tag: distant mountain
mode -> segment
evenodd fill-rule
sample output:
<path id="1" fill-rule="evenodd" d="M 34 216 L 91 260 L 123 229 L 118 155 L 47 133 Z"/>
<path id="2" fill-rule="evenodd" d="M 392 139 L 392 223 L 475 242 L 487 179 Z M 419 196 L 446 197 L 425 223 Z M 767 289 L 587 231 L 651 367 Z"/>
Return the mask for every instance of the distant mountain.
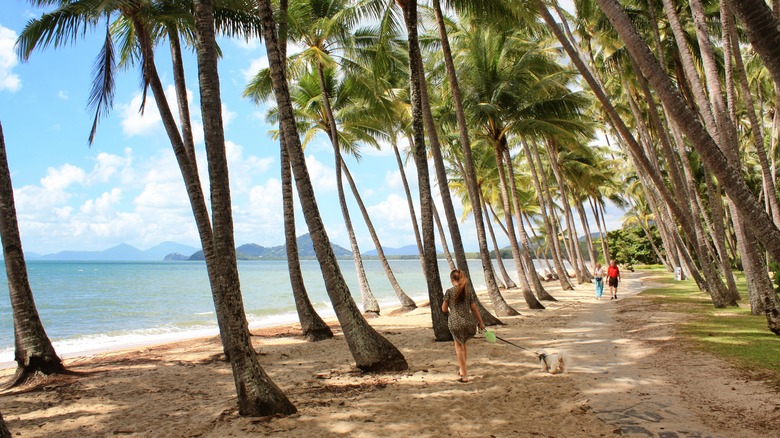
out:
<path id="1" fill-rule="evenodd" d="M 386 247 L 382 247 L 383 251 L 386 256 L 415 256 L 419 255 L 418 249 L 416 245 L 408 245 L 398 248 Z M 373 256 L 377 256 L 378 254 L 376 249 L 372 249 L 363 253 L 362 255 L 371 257 Z"/>
<path id="2" fill-rule="evenodd" d="M 163 259 L 163 261 L 185 261 L 189 260 L 190 257 L 179 253 L 173 253 L 166 255 Z"/>
<path id="3" fill-rule="evenodd" d="M 36 257 L 31 257 L 32 253 L 26 255 L 29 259 L 44 260 L 77 261 L 157 261 L 162 260 L 167 254 L 176 253 L 192 254 L 197 248 L 180 244 L 173 242 L 165 242 L 143 251 L 125 243 L 120 244 L 102 251 L 72 251 L 68 250 L 59 252 L 54 254 L 40 255 Z"/>
<path id="4" fill-rule="evenodd" d="M 163 260 L 166 255 L 174 253 L 183 254 L 191 254 L 197 250 L 198 248 L 169 241 L 166 241 L 142 252 L 146 255 L 146 260 Z"/>
<path id="5" fill-rule="evenodd" d="M 238 260 L 278 259 L 286 258 L 286 245 L 282 245 L 270 247 L 265 247 L 255 244 L 245 244 L 236 248 Z M 299 256 L 303 258 L 311 258 L 316 256 L 310 235 L 308 233 L 297 237 L 297 243 Z M 331 244 L 336 257 L 348 257 L 352 255 L 352 252 L 335 244 Z M 188 259 L 192 261 L 204 260 L 203 250 L 200 250 L 191 255 Z"/>

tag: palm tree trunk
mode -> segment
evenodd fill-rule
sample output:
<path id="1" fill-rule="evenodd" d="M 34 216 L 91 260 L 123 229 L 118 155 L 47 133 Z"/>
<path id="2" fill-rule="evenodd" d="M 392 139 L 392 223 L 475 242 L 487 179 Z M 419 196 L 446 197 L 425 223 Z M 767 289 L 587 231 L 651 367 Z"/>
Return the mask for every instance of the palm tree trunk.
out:
<path id="1" fill-rule="evenodd" d="M 589 203 L 593 212 L 596 222 L 599 233 L 602 249 L 602 251 L 606 265 L 609 265 L 610 261 L 610 257 L 608 248 L 607 237 L 604 230 L 602 226 L 602 222 L 600 218 L 599 208 L 597 206 L 599 202 L 590 197 L 589 196 Z"/>
<path id="2" fill-rule="evenodd" d="M 338 128 L 332 111 L 325 81 L 324 68 L 321 62 L 317 62 L 316 66 L 318 75 L 323 104 L 328 122 L 328 133 L 334 152 L 336 180 L 339 203 L 350 243 L 364 309 L 365 314 L 372 316 L 379 315 L 380 311 L 378 303 L 371 290 L 365 271 L 359 246 L 355 234 L 346 200 L 343 184 L 342 173 L 342 165 L 343 161 L 340 151 Z"/>
<path id="3" fill-rule="evenodd" d="M 190 159 L 191 155 L 183 141 L 168 103 L 162 83 L 157 72 L 154 60 L 154 50 L 149 36 L 142 22 L 136 19 L 134 24 L 136 28 L 136 34 L 142 53 L 142 69 L 145 82 L 151 90 L 163 124 L 169 139 L 180 169 L 192 210 L 203 251 L 210 283 L 223 350 L 226 359 L 230 360 L 229 343 L 228 311 L 223 302 L 224 292 L 217 266 L 216 254 L 214 248 L 213 232 L 210 218 L 197 168 L 197 164 Z"/>
<path id="4" fill-rule="evenodd" d="M 302 208 L 315 249 L 327 290 L 350 350 L 358 368 L 365 371 L 400 371 L 408 368 L 408 364 L 399 350 L 371 327 L 363 317 L 353 299 L 341 273 L 337 261 L 320 216 L 297 131 L 295 120 L 282 60 L 279 53 L 279 43 L 270 0 L 258 0 L 258 5 L 274 91 L 278 105 L 280 129 L 286 131 L 285 135 L 288 140 L 288 151 Z"/>
<path id="5" fill-rule="evenodd" d="M 401 289 L 384 253 L 382 246 L 369 215 L 360 195 L 356 185 L 344 161 L 341 161 L 343 170 L 356 201 L 366 223 L 367 227 L 377 251 L 377 254 L 390 283 L 400 302 L 402 311 L 410 311 L 417 307 L 414 301 Z"/>
<path id="6" fill-rule="evenodd" d="M 583 205 L 583 201 L 581 197 L 580 199 L 576 204 L 577 211 L 585 234 L 588 249 L 589 261 L 590 261 L 589 272 L 593 272 L 595 265 L 597 257 L 589 225 L 587 221 L 587 216 Z"/>
<path id="7" fill-rule="evenodd" d="M 486 221 L 487 227 L 496 255 L 496 260 L 504 282 L 506 286 L 506 288 L 511 289 L 517 288 L 517 286 L 511 278 L 505 268 L 502 257 L 500 248 L 497 243 L 491 220 Z M 482 202 L 482 206 L 485 218 L 489 218 L 490 216 L 487 204 L 483 198 Z M 499 221 L 498 216 L 493 212 L 494 220 Z"/>
<path id="8" fill-rule="evenodd" d="M 2 414 L 0 414 L 0 438 L 11 438 L 12 436 L 6 425 L 2 416 Z"/>
<path id="9" fill-rule="evenodd" d="M 737 72 L 737 77 L 744 100 L 748 117 L 753 135 L 755 149 L 762 171 L 763 187 L 772 217 L 776 225 L 780 227 L 780 206 L 777 199 L 775 183 L 766 151 L 762 125 L 756 115 L 756 110 L 752 95 L 750 90 L 744 63 L 736 36 L 733 19 L 725 1 L 721 3 L 721 13 L 724 18 L 724 29 L 729 40 Z"/>
<path id="10" fill-rule="evenodd" d="M 295 230 L 294 202 L 292 184 L 292 176 L 289 157 L 287 152 L 284 132 L 280 131 L 280 151 L 281 173 L 286 251 L 290 280 L 297 312 L 301 326 L 302 333 L 306 340 L 312 342 L 332 338 L 333 332 L 317 313 L 308 297 L 301 269 Z"/>
<path id="11" fill-rule="evenodd" d="M 537 260 L 543 258 L 539 255 L 544 255 L 543 259 L 547 268 L 550 273 L 554 274 L 555 270 L 550 263 L 550 259 L 547 257 L 546 250 L 541 248 L 541 240 L 536 233 L 530 218 L 524 211 L 523 216 L 528 226 L 531 231 L 534 242 L 536 242 L 536 248 L 535 253 Z"/>
<path id="12" fill-rule="evenodd" d="M 778 28 L 780 23 L 774 15 L 765 0 L 740 0 L 730 2 L 735 14 L 743 24 L 751 44 L 762 59 L 773 78 L 776 84 L 780 84 L 780 32 Z"/>
<path id="13" fill-rule="evenodd" d="M 509 192 L 506 174 L 506 165 L 503 154 L 501 150 L 502 146 L 498 143 L 494 147 L 496 158 L 496 164 L 498 172 L 502 203 L 508 236 L 511 250 L 522 293 L 527 305 L 530 309 L 543 309 L 544 307 L 534 296 L 529 284 L 528 277 L 524 264 L 521 258 L 519 244 L 516 236 L 509 196 Z M 495 309 L 498 314 L 502 316 L 512 316 L 512 314 L 503 315 Z"/>
<path id="14" fill-rule="evenodd" d="M 10 171 L 8 164 L 2 124 L 0 124 L 0 236 L 2 244 L 14 324 L 15 358 L 17 365 L 16 374 L 6 387 L 14 386 L 22 383 L 39 373 L 47 375 L 64 371 L 63 365 L 46 333 L 39 316 L 29 282 L 18 225 Z"/>
<path id="15" fill-rule="evenodd" d="M 439 216 L 437 208 L 434 203 L 433 214 L 434 220 L 441 242 L 444 254 L 449 266 L 450 270 L 457 269 L 449 249 L 446 234 Z"/>
<path id="16" fill-rule="evenodd" d="M 553 140 L 544 141 L 548 152 L 548 160 L 554 176 L 557 182 L 563 210 L 564 219 L 566 223 L 569 244 L 567 246 L 569 249 L 571 263 L 579 283 L 582 284 L 586 281 L 579 266 L 577 255 L 579 248 L 573 234 L 574 224 L 570 217 L 570 206 L 568 200 L 568 193 L 558 158 L 557 146 L 553 144 Z M 564 242 L 566 238 L 564 234 Z"/>
<path id="17" fill-rule="evenodd" d="M 190 161 L 197 171 L 197 163 L 189 109 L 189 102 L 187 96 L 187 92 L 182 53 L 178 31 L 173 27 L 167 28 L 170 45 L 173 70 L 173 75 L 182 135 L 182 139 L 186 148 Z"/>
<path id="18" fill-rule="evenodd" d="M 417 1 L 407 1 L 398 2 L 403 10 L 403 15 L 408 35 L 409 67 L 413 131 L 414 141 L 414 158 L 417 170 L 421 213 L 421 225 L 425 265 L 424 271 L 426 279 L 431 308 L 431 316 L 436 341 L 447 341 L 452 340 L 452 336 L 447 325 L 447 317 L 441 310 L 443 299 L 442 285 L 440 281 L 432 213 L 433 205 L 425 141 L 423 105 L 421 97 L 422 82 L 420 68 L 422 64 L 417 32 Z"/>
<path id="19" fill-rule="evenodd" d="M 503 151 L 504 159 L 507 164 L 507 177 L 509 184 L 510 196 L 515 215 L 521 248 L 521 254 L 526 267 L 526 271 L 530 282 L 533 286 L 534 291 L 538 300 L 557 301 L 544 288 L 540 281 L 538 271 L 535 266 L 530 250 L 527 233 L 524 226 L 522 218 L 522 211 L 518 197 L 518 191 L 516 185 L 513 162 L 508 148 L 504 146 Z"/>
<path id="20" fill-rule="evenodd" d="M 394 138 L 391 142 L 397 162 L 409 209 L 410 216 L 417 246 L 422 269 L 425 273 L 425 264 L 422 240 L 414 207 L 414 204 L 409 185 L 405 172 L 402 159 Z M 410 139 L 410 147 L 414 151 L 413 140 Z"/>
<path id="21" fill-rule="evenodd" d="M 290 161 L 287 146 L 288 142 L 285 136 L 285 131 L 280 130 L 280 154 L 281 176 L 286 253 L 291 286 L 303 336 L 307 341 L 312 342 L 332 338 L 333 334 L 330 328 L 317 313 L 310 301 L 305 285 L 301 269 L 295 227 L 295 217 L 292 174 Z M 288 0 L 280 0 L 279 11 L 279 41 L 287 41 L 288 19 Z M 286 68 L 287 51 L 286 44 L 282 44 L 279 48 L 283 69 Z"/>
<path id="22" fill-rule="evenodd" d="M 540 210 L 544 221 L 547 233 L 547 237 L 551 252 L 556 273 L 563 290 L 573 290 L 573 285 L 569 282 L 568 273 L 563 263 L 562 256 L 556 231 L 553 220 L 554 211 L 550 199 L 550 195 L 539 152 L 537 146 L 534 144 L 532 149 L 530 144 L 524 140 L 523 145 L 532 175 L 540 206 Z"/>
<path id="23" fill-rule="evenodd" d="M 464 249 L 457 219 L 453 205 L 437 130 L 432 113 L 428 95 L 428 89 L 422 57 L 418 58 L 418 67 L 420 74 L 420 96 L 424 126 L 430 145 L 430 149 L 440 196 L 453 243 L 453 250 L 459 265 L 465 266 L 464 272 L 469 275 Z M 446 254 L 449 253 L 446 244 L 446 240 L 442 239 Z M 433 206 L 434 219 L 438 217 L 435 205 Z"/>
<path id="24" fill-rule="evenodd" d="M 462 96 L 457 77 L 441 8 L 438 0 L 434 0 L 433 4 L 440 36 L 449 85 L 455 109 L 456 117 L 461 148 L 463 153 L 464 181 L 466 185 L 469 197 L 474 205 L 479 205 L 479 202 L 473 203 L 480 197 L 474 162 L 462 98 Z M 484 219 L 480 208 L 474 208 L 473 213 L 478 243 L 485 281 L 488 293 L 495 306 L 494 297 L 499 297 L 503 300 L 495 283 L 495 275 L 491 259 L 485 230 Z M 482 307 L 478 305 L 485 325 L 503 324 L 497 318 L 491 315 Z M 458 264 L 466 265 L 457 260 Z M 456 251 L 456 260 L 458 255 Z"/>
<path id="25" fill-rule="evenodd" d="M 198 45 L 197 53 L 202 115 L 211 189 L 214 248 L 217 266 L 223 286 L 223 303 L 230 313 L 228 321 L 229 351 L 238 398 L 240 415 L 261 416 L 277 414 L 289 415 L 297 411 L 278 386 L 274 384 L 259 363 L 256 352 L 251 344 L 250 335 L 242 301 L 235 249 L 231 203 L 219 83 L 217 48 L 214 31 L 213 4 L 211 0 L 196 0 L 194 14 Z"/>

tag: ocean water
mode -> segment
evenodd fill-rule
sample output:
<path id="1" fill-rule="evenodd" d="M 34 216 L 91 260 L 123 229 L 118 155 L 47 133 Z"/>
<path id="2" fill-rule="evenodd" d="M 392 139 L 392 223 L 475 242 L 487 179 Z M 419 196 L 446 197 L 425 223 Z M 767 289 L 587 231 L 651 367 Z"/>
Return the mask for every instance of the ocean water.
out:
<path id="1" fill-rule="evenodd" d="M 72 357 L 96 352 L 212 335 L 218 332 L 205 264 L 201 262 L 99 262 L 29 261 L 27 265 L 29 278 L 36 304 L 45 329 L 61 357 Z M 252 328 L 296 322 L 297 316 L 292 295 L 286 261 L 239 261 L 239 273 L 247 318 Z M 0 368 L 13 366 L 13 322 L 5 272 L 2 268 L 0 275 Z M 408 295 L 417 301 L 427 300 L 427 290 L 419 259 L 411 260 L 393 260 L 389 262 L 400 285 Z M 310 299 L 322 317 L 334 316 L 316 260 L 303 260 L 301 265 Z M 398 301 L 378 260 L 363 260 L 372 291 L 383 309 L 398 306 Z M 340 266 L 357 304 L 362 305 L 353 260 L 339 260 Z M 478 260 L 469 260 L 469 267 L 475 288 L 485 287 L 481 264 Z M 447 262 L 441 259 L 440 270 L 444 288 L 449 287 Z M 513 264 L 508 260 L 507 268 L 513 275 Z"/>

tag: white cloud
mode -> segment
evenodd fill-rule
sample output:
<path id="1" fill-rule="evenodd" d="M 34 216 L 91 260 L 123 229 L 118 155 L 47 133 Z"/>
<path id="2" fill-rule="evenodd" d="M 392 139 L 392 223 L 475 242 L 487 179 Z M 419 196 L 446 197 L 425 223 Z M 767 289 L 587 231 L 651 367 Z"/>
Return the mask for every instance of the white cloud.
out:
<path id="1" fill-rule="evenodd" d="M 57 97 L 62 100 L 68 100 L 69 98 L 69 92 L 64 90 L 60 90 L 57 94 Z"/>
<path id="2" fill-rule="evenodd" d="M 122 191 L 118 188 L 114 188 L 109 192 L 105 192 L 95 199 L 88 199 L 80 208 L 80 212 L 89 215 L 101 217 L 110 216 L 113 212 L 113 208 L 121 199 Z"/>
<path id="3" fill-rule="evenodd" d="M 112 177 L 118 173 L 126 175 L 122 180 L 129 181 L 132 177 L 132 150 L 126 147 L 124 157 L 117 155 L 102 152 L 98 154 L 95 160 L 95 165 L 87 177 L 87 181 L 91 182 L 104 183 L 109 181 Z"/>
<path id="4" fill-rule="evenodd" d="M 247 68 L 240 70 L 246 83 L 249 83 L 257 74 L 261 70 L 269 67 L 269 62 L 267 56 L 264 55 L 258 58 L 252 60 Z"/>
<path id="5" fill-rule="evenodd" d="M 41 179 L 41 185 L 43 189 L 52 192 L 58 192 L 63 191 L 71 185 L 75 183 L 83 183 L 86 179 L 86 175 L 83 169 L 69 164 L 65 164 L 58 169 L 49 168 L 47 172 L 47 176 Z"/>
<path id="6" fill-rule="evenodd" d="M 311 181 L 317 192 L 324 192 L 336 190 L 336 183 L 335 170 L 331 167 L 325 165 L 319 161 L 312 155 L 308 155 L 306 158 L 306 164 Z"/>
<path id="7" fill-rule="evenodd" d="M 388 227 L 395 230 L 409 231 L 411 226 L 411 219 L 407 200 L 397 194 L 393 193 L 388 196 L 385 200 L 376 205 L 367 207 L 370 217 L 375 218 L 381 218 L 382 223 Z M 419 206 L 415 205 L 418 217 L 419 219 Z"/>
<path id="8" fill-rule="evenodd" d="M 14 46 L 17 36 L 14 31 L 0 25 L 0 91 L 7 90 L 13 92 L 18 91 L 21 87 L 21 78 L 16 74 L 12 73 L 13 68 L 18 64 L 18 60 L 14 50 Z"/>
<path id="9" fill-rule="evenodd" d="M 231 141 L 226 141 L 226 150 L 229 168 L 230 181 L 231 191 L 234 195 L 247 192 L 252 184 L 255 177 L 268 171 L 275 160 L 273 157 L 267 157 L 261 158 L 253 155 L 245 156 L 243 146 L 237 144 Z"/>

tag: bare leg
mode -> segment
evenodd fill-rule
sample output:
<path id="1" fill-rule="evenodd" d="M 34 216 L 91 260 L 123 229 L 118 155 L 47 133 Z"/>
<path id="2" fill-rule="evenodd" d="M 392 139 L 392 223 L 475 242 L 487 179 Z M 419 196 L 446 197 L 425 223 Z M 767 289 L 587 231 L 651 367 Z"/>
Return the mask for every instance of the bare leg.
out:
<path id="1" fill-rule="evenodd" d="M 457 358 L 459 365 L 460 373 L 462 381 L 468 380 L 468 375 L 466 363 L 466 349 L 465 345 L 460 343 L 460 342 L 456 340 L 454 341 Z"/>

